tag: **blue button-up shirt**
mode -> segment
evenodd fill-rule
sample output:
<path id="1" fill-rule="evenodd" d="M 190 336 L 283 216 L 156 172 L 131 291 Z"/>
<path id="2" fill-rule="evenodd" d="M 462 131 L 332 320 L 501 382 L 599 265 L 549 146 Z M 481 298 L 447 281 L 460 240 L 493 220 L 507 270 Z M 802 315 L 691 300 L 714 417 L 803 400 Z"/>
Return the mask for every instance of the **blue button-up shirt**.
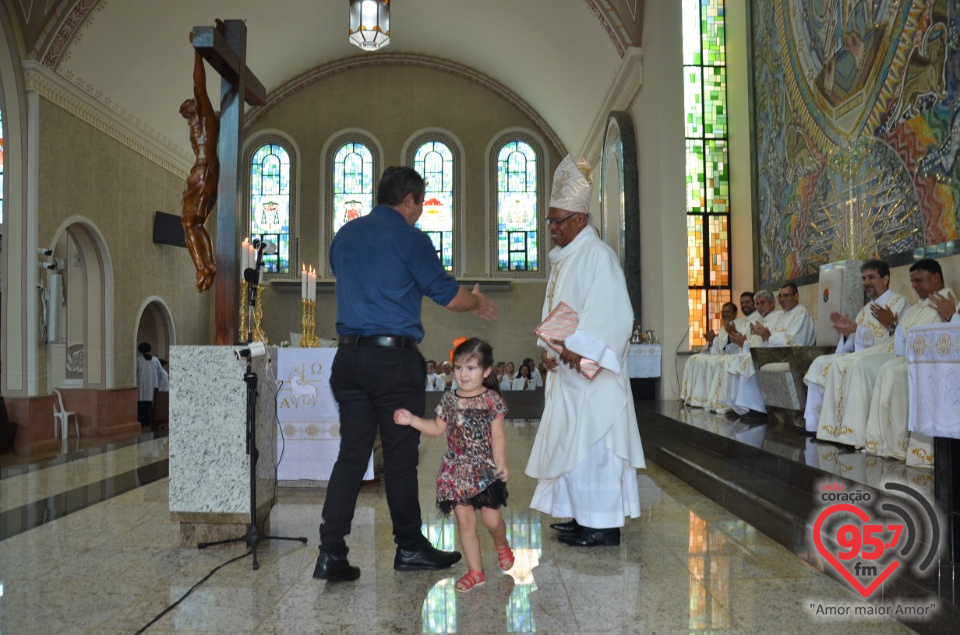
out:
<path id="1" fill-rule="evenodd" d="M 348 222 L 338 231 L 331 244 L 329 255 L 330 263 L 336 279 L 336 331 L 342 335 L 399 335 L 422 341 L 425 332 L 420 318 L 423 296 L 429 297 L 442 307 L 448 305 L 460 291 L 456 279 L 445 271 L 428 236 L 408 223 L 398 211 L 386 205 L 376 205 L 369 214 Z"/>

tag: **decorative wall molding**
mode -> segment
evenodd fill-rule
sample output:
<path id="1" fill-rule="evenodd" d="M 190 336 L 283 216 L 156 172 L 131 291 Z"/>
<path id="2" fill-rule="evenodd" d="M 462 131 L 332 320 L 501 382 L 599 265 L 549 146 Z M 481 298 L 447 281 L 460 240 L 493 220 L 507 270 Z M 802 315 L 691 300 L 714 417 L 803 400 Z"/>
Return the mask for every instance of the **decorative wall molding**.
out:
<path id="1" fill-rule="evenodd" d="M 147 133 L 130 121 L 97 100 L 78 87 L 35 61 L 23 61 L 25 89 L 37 92 L 41 96 L 87 123 L 161 167 L 180 177 L 186 178 L 192 164 L 192 157 L 185 156 L 175 149 L 149 137 Z"/>
<path id="2" fill-rule="evenodd" d="M 495 79 L 471 67 L 443 58 L 420 54 L 386 52 L 371 56 L 353 56 L 339 59 L 307 71 L 282 84 L 268 94 L 266 104 L 248 111 L 245 121 L 245 130 L 250 130 L 260 118 L 281 102 L 306 87 L 338 73 L 372 67 L 403 66 L 422 68 L 444 72 L 472 82 L 494 93 L 518 109 L 533 122 L 539 132 L 544 135 L 560 156 L 567 154 L 565 148 L 559 137 L 542 116 L 528 103 L 517 94 Z"/>
<path id="3" fill-rule="evenodd" d="M 642 48 L 634 47 L 629 49 L 624 57 L 623 62 L 604 101 L 595 116 L 578 156 L 585 157 L 593 166 L 599 160 L 610 111 L 628 111 L 639 93 L 643 83 L 643 60 L 644 54 Z"/>

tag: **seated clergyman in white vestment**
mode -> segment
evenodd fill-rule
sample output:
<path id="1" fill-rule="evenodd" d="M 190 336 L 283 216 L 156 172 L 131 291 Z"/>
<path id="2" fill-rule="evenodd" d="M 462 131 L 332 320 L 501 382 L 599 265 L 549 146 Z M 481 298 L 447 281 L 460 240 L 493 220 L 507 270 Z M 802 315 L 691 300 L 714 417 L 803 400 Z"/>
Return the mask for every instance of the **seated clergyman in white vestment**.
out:
<path id="1" fill-rule="evenodd" d="M 937 311 L 937 304 L 954 292 L 944 286 L 941 267 L 935 260 L 927 259 L 914 263 L 910 268 L 911 284 L 919 299 L 919 303 L 906 307 L 899 316 L 883 306 L 878 311 L 878 320 L 888 325 L 894 336 L 875 346 L 835 358 L 827 374 L 817 435 L 817 439 L 863 448 L 866 442 L 866 429 L 876 381 L 881 368 L 894 358 L 895 341 L 899 338 L 905 341 L 910 328 L 917 325 L 934 323 L 943 321 Z"/>
<path id="2" fill-rule="evenodd" d="M 724 371 L 717 376 L 709 389 L 709 397 L 706 409 L 722 414 L 736 414 L 731 407 L 736 400 L 741 373 L 749 367 L 752 371 L 752 359 L 749 351 L 751 346 L 762 346 L 763 342 L 762 337 L 758 334 L 760 325 L 768 330 L 773 329 L 783 312 L 776 309 L 776 302 L 773 294 L 767 290 L 761 290 L 755 294 L 754 299 L 756 309 L 755 318 L 744 332 L 730 333 L 730 341 L 740 348 L 739 352 L 726 357 L 724 361 Z"/>
<path id="3" fill-rule="evenodd" d="M 871 300 L 863 307 L 854 320 L 837 312 L 831 313 L 830 318 L 833 327 L 840 335 L 835 354 L 819 356 L 810 367 L 803 380 L 808 387 L 806 405 L 804 413 L 806 430 L 813 433 L 817 432 L 823 400 L 824 387 L 829 369 L 838 355 L 861 351 L 884 342 L 892 336 L 889 327 L 895 316 L 900 314 L 909 303 L 905 297 L 889 289 L 890 273 L 888 264 L 879 260 L 871 260 L 864 263 L 861 267 L 863 289 Z M 890 321 L 884 324 L 877 316 L 881 314 Z M 879 311 L 885 307 L 890 313 Z"/>
<path id="4" fill-rule="evenodd" d="M 867 453 L 907 460 L 908 447 L 921 445 L 925 454 L 932 454 L 932 437 L 908 431 L 909 413 L 909 383 L 906 356 L 906 334 L 898 330 L 895 340 L 895 358 L 881 366 L 875 383 L 867 422 L 864 447 Z M 945 322 L 960 323 L 960 307 L 951 290 L 945 289 L 930 296 L 940 320 Z M 958 413 L 950 412 L 942 415 L 956 417 Z M 928 461 L 919 462 L 931 466 Z"/>
<path id="5" fill-rule="evenodd" d="M 704 409 L 721 414 L 726 414 L 729 410 L 727 403 L 730 377 L 729 368 L 738 366 L 740 362 L 739 356 L 742 352 L 744 343 L 750 332 L 751 325 L 759 323 L 763 317 L 759 311 L 755 310 L 754 294 L 748 292 L 741 295 L 741 307 L 749 306 L 751 310 L 748 315 L 725 326 L 728 342 L 724 349 L 724 355 L 714 358 L 707 362 L 705 375 L 703 379 L 704 393 Z M 772 294 L 769 307 L 773 306 Z M 759 336 L 755 336 L 759 345 Z"/>
<path id="6" fill-rule="evenodd" d="M 723 321 L 723 326 L 718 334 L 710 330 L 705 334 L 708 344 L 699 354 L 691 356 L 685 364 L 681 392 L 681 400 L 688 405 L 693 407 L 704 408 L 706 403 L 707 391 L 712 375 L 716 373 L 718 368 L 722 368 L 723 355 L 728 354 L 729 336 L 730 332 L 727 328 L 732 325 L 735 330 L 742 330 L 746 327 L 743 319 L 737 317 L 738 311 L 736 305 L 731 302 L 726 302 L 721 309 L 721 317 Z M 734 352 L 740 351 L 737 346 Z"/>
<path id="7" fill-rule="evenodd" d="M 799 304 L 799 293 L 794 283 L 785 283 L 778 291 L 777 298 L 783 312 L 776 321 L 772 328 L 762 324 L 755 324 L 750 328 L 761 340 L 760 345 L 765 347 L 810 346 L 814 344 L 816 336 L 816 329 L 812 318 L 804 306 Z M 738 414 L 742 415 L 752 411 L 766 414 L 766 410 L 752 358 L 747 357 L 738 369 L 739 379 L 736 388 L 736 393 L 727 404 Z"/>

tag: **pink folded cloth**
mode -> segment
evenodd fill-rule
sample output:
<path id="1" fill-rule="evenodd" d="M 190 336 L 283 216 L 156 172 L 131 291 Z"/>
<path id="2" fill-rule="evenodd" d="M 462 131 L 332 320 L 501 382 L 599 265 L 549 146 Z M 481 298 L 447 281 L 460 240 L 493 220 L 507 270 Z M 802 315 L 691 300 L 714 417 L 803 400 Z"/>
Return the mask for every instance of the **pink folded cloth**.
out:
<path id="1" fill-rule="evenodd" d="M 558 353 L 562 351 L 562 346 L 554 344 L 553 340 L 564 341 L 575 332 L 578 326 L 578 316 L 569 306 L 562 302 L 555 307 L 539 326 L 535 329 L 535 333 L 549 346 Z M 588 379 L 592 380 L 602 369 L 595 361 L 582 357 L 580 364 L 580 372 Z"/>

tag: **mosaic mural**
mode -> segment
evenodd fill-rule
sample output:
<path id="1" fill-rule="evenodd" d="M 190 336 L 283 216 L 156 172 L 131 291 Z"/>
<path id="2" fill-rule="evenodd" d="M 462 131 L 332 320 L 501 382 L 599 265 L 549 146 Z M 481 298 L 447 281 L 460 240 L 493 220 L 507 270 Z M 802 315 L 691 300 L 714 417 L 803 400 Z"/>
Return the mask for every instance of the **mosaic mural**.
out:
<path id="1" fill-rule="evenodd" d="M 960 150 L 960 55 L 960 0 L 752 0 L 756 180 L 760 235 L 760 280 L 765 285 L 817 273 L 821 264 L 851 257 L 889 256 L 958 238 L 958 223 L 954 202 L 960 195 L 957 161 Z"/>

